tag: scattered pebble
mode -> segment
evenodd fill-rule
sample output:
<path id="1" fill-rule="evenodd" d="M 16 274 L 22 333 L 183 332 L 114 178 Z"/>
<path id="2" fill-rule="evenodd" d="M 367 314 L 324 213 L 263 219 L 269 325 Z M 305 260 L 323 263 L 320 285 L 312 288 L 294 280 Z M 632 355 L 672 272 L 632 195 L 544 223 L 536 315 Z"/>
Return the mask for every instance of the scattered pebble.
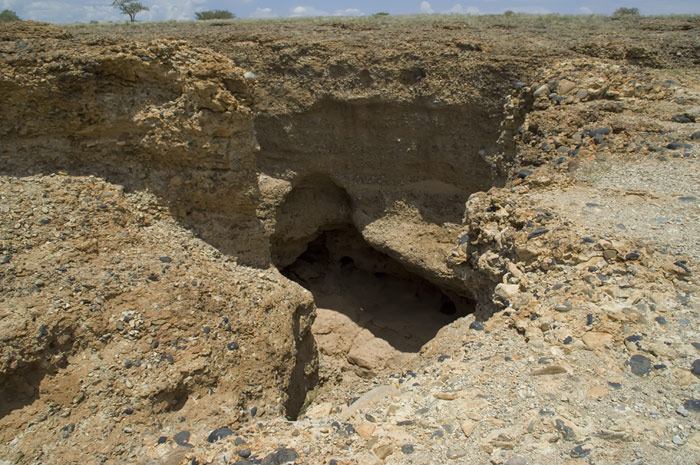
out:
<path id="1" fill-rule="evenodd" d="M 276 452 L 270 454 L 262 461 L 262 465 L 285 465 L 289 462 L 295 461 L 298 457 L 297 452 L 293 449 L 281 449 Z"/>
<path id="2" fill-rule="evenodd" d="M 549 232 L 549 229 L 548 229 L 544 227 L 538 227 L 530 233 L 528 235 L 528 240 L 536 238 L 541 236 Z"/>
<path id="3" fill-rule="evenodd" d="M 477 331 L 482 331 L 484 330 L 484 326 L 483 322 L 479 321 L 480 320 L 475 320 L 469 325 L 469 329 Z"/>
<path id="4" fill-rule="evenodd" d="M 177 444 L 181 446 L 185 446 L 189 444 L 190 436 L 190 432 L 185 430 L 184 430 L 177 433 L 173 436 L 173 439 L 176 443 Z"/>
<path id="5" fill-rule="evenodd" d="M 650 361 L 646 356 L 639 354 L 634 355 L 628 359 L 628 364 L 632 373 L 638 376 L 644 376 L 648 375 L 651 371 L 652 367 Z"/>
<path id="6" fill-rule="evenodd" d="M 590 455 L 591 449 L 585 449 L 582 445 L 578 445 L 570 451 L 570 456 L 573 458 L 584 458 Z"/>
<path id="7" fill-rule="evenodd" d="M 700 377 L 700 359 L 696 359 L 692 364 L 692 366 L 691 370 L 693 374 L 699 377 Z"/>
<path id="8" fill-rule="evenodd" d="M 211 432 L 207 439 L 208 443 L 213 443 L 223 438 L 228 436 L 233 435 L 233 431 L 229 428 L 225 427 L 224 428 L 220 428 Z"/>

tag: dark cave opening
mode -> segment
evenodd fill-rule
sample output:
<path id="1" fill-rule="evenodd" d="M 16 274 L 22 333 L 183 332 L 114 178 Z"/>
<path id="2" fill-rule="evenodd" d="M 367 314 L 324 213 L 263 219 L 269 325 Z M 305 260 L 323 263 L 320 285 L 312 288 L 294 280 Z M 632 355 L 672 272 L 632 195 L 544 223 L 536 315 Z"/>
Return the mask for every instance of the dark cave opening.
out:
<path id="1" fill-rule="evenodd" d="M 407 269 L 394 259 L 370 247 L 352 225 L 345 225 L 323 231 L 308 243 L 305 251 L 291 264 L 281 269 L 284 275 L 303 286 L 313 294 L 320 318 L 325 311 L 337 312 L 347 317 L 358 327 L 369 330 L 374 337 L 385 340 L 394 350 L 405 353 L 416 353 L 429 341 L 434 338 L 440 329 L 456 320 L 473 312 L 475 304 L 469 299 L 442 289 Z"/>
<path id="2" fill-rule="evenodd" d="M 446 326 L 475 311 L 475 304 L 468 296 L 468 290 L 460 291 L 431 280 L 431 271 L 411 268 L 365 239 L 356 225 L 371 207 L 365 198 L 351 197 L 336 179 L 322 173 L 314 173 L 296 180 L 276 208 L 273 232 L 270 237 L 271 262 L 288 278 L 310 291 L 314 298 L 315 314 L 311 328 L 296 345 L 296 363 L 289 386 L 286 407 L 288 418 L 295 418 L 302 409 L 308 392 L 338 375 L 347 372 L 365 378 L 401 369 Z"/>

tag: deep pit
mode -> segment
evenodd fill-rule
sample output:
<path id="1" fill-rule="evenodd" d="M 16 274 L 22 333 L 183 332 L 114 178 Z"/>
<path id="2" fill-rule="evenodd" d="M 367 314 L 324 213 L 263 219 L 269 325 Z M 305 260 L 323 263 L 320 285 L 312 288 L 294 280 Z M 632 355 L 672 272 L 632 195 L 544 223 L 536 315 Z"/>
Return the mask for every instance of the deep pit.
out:
<path id="1" fill-rule="evenodd" d="M 350 224 L 339 228 L 323 231 L 309 243 L 306 249 L 293 263 L 282 270 L 283 274 L 312 292 L 317 308 L 317 315 L 312 331 L 322 355 L 334 358 L 337 365 L 347 365 L 360 375 L 376 375 L 386 369 L 398 368 L 411 354 L 415 354 L 445 326 L 473 311 L 473 302 L 466 298 L 446 291 L 407 270 L 395 260 L 371 248 Z"/>
<path id="2" fill-rule="evenodd" d="M 257 211 L 268 226 L 271 262 L 286 276 L 313 293 L 316 310 L 312 332 L 321 357 L 321 371 L 342 372 L 350 370 L 363 377 L 373 376 L 404 367 L 443 327 L 475 311 L 474 292 L 444 262 L 454 245 L 465 204 L 471 193 L 502 183 L 501 175 L 490 169 L 486 157 L 498 151 L 496 126 L 477 107 L 458 105 L 441 108 L 421 104 L 399 105 L 365 102 L 343 103 L 325 101 L 306 111 L 291 116 L 256 118 L 256 136 L 262 149 L 257 159 L 264 207 Z M 317 131 L 322 121 L 324 131 Z"/>

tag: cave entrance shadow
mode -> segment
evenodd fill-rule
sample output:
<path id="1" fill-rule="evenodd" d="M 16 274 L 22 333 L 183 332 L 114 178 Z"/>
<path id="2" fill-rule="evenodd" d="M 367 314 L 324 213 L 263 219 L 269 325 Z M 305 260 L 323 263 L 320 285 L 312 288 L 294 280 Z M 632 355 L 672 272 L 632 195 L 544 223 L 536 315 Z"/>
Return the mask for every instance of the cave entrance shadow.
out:
<path id="1" fill-rule="evenodd" d="M 15 410 L 19 410 L 33 403 L 39 398 L 40 390 L 40 385 L 45 376 L 55 374 L 55 369 L 49 372 L 45 372 L 33 365 L 30 369 L 25 370 L 20 373 L 13 373 L 3 380 L 0 386 L 0 419 L 4 418 Z"/>
<path id="2" fill-rule="evenodd" d="M 319 312 L 331 311 L 343 314 L 359 327 L 369 330 L 374 336 L 383 339 L 393 348 L 403 353 L 416 353 L 428 342 L 435 337 L 439 330 L 459 318 L 473 312 L 474 306 L 470 300 L 443 290 L 424 279 L 410 272 L 393 259 L 371 248 L 353 226 L 346 225 L 336 229 L 324 231 L 310 243 L 296 261 L 282 270 L 283 274 L 309 290 L 313 295 Z"/>

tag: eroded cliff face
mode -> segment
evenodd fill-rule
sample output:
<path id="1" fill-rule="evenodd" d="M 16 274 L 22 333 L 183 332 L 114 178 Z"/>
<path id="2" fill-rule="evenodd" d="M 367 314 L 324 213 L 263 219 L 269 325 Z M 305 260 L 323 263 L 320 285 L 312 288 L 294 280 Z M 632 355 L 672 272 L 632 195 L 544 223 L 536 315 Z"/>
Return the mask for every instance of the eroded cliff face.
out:
<path id="1" fill-rule="evenodd" d="M 501 150 L 497 143 L 500 127 L 488 117 L 488 108 L 468 104 L 438 105 L 417 101 L 401 103 L 379 99 L 373 101 L 352 101 L 318 100 L 308 111 L 281 115 L 261 115 L 256 118 L 256 132 L 262 148 L 257 163 L 262 174 L 263 220 L 279 242 L 290 240 L 272 217 L 266 218 L 266 209 L 280 215 L 278 205 L 297 195 L 295 191 L 316 190 L 315 201 L 332 203 L 326 216 L 306 221 L 308 243 L 324 229 L 332 229 L 342 215 L 348 216 L 343 221 L 352 223 L 372 246 L 392 256 L 414 270 L 444 284 L 450 283 L 450 272 L 444 268 L 444 250 L 418 246 L 421 236 L 430 235 L 430 242 L 452 241 L 450 226 L 459 224 L 463 215 L 464 203 L 470 194 L 503 183 L 503 178 L 488 160 Z M 299 205 L 295 210 L 296 215 L 318 215 Z"/>
<path id="2" fill-rule="evenodd" d="M 32 31 L 11 31 L 7 43 L 7 59 L 3 61 L 2 92 L 6 96 L 2 122 L 2 149 L 3 171 L 14 174 L 32 174 L 62 171 L 71 174 L 92 174 L 122 185 L 128 190 L 150 190 L 163 199 L 172 215 L 223 252 L 248 263 L 263 264 L 267 262 L 266 244 L 256 240 L 260 230 L 255 214 L 258 198 L 255 170 L 253 119 L 248 104 L 250 89 L 240 70 L 229 60 L 203 50 L 194 50 L 183 42 L 165 41 L 146 43 L 124 42 L 107 47 L 59 40 L 44 42 L 31 40 Z"/>
<path id="3" fill-rule="evenodd" d="M 129 435 L 140 434 L 181 417 L 202 419 L 223 414 L 227 424 L 253 414 L 295 415 L 315 377 L 317 358 L 311 331 L 313 305 L 310 295 L 269 267 L 269 246 L 256 213 L 258 202 L 253 115 L 248 106 L 251 88 L 239 68 L 222 56 L 175 41 L 123 42 L 109 46 L 72 42 L 68 33 L 44 25 L 3 26 L 3 60 L 0 64 L 2 211 L 7 225 L 0 240 L 3 261 L 0 381 L 2 442 L 10 442 L 34 415 L 58 415 L 33 433 L 40 437 L 55 429 L 64 431 L 60 441 L 71 444 L 78 435 L 89 434 L 94 440 L 69 460 L 90 460 L 104 452 L 126 458 L 134 452 Z M 42 453 L 21 447 L 5 457 L 18 462 L 41 460 Z M 125 415 L 139 420 L 125 435 L 119 423 Z M 203 397 L 220 400 L 206 409 L 196 406 Z"/>
<path id="4" fill-rule="evenodd" d="M 328 272 L 342 259 L 356 270 L 347 293 L 362 292 L 369 279 L 397 289 L 395 296 L 414 287 L 423 289 L 407 305 L 415 308 L 416 318 L 407 318 L 407 342 L 388 343 L 382 337 L 397 331 L 388 315 L 373 314 L 374 329 L 369 332 L 358 313 L 343 330 L 357 340 L 345 348 L 322 347 L 331 362 L 322 372 L 325 380 L 351 367 L 364 377 L 406 364 L 443 325 L 473 310 L 473 292 L 444 261 L 453 245 L 468 195 L 504 182 L 504 169 L 493 162 L 504 155 L 499 101 L 478 102 L 473 91 L 450 103 L 396 93 L 344 100 L 329 96 L 289 112 L 262 102 L 256 115 L 250 107 L 266 93 L 229 59 L 183 41 L 77 40 L 63 30 L 30 23 L 4 27 L 4 58 L 0 71 L 0 89 L 3 99 L 1 162 L 5 188 L 4 207 L 15 227 L 6 231 L 1 248 L 9 268 L 4 273 L 4 302 L 3 394 L 14 400 L 2 411 L 6 430 L 49 407 L 81 421 L 68 422 L 63 440 L 70 442 L 74 429 L 93 432 L 106 418 L 137 415 L 144 420 L 138 431 L 146 431 L 153 422 L 167 422 L 176 417 L 204 418 L 196 406 L 202 398 L 221 400 L 213 414 L 226 416 L 225 424 L 248 417 L 253 406 L 258 414 L 296 416 L 318 378 L 318 354 L 311 328 L 315 313 L 311 294 L 279 273 L 277 268 L 298 277 L 309 271 L 297 262 L 325 235 L 334 238 Z M 424 78 L 424 70 L 401 74 L 401 87 L 408 88 Z M 219 266 L 206 267 L 206 256 L 223 259 Z M 111 424 L 101 432 L 107 439 L 119 425 Z M 127 439 L 114 442 L 112 449 L 123 452 Z M 342 331 L 336 330 L 325 339 L 331 346 Z M 59 392 L 79 391 L 68 403 Z M 104 410 L 92 420 L 81 411 Z M 333 321 L 339 309 L 324 312 Z"/>

